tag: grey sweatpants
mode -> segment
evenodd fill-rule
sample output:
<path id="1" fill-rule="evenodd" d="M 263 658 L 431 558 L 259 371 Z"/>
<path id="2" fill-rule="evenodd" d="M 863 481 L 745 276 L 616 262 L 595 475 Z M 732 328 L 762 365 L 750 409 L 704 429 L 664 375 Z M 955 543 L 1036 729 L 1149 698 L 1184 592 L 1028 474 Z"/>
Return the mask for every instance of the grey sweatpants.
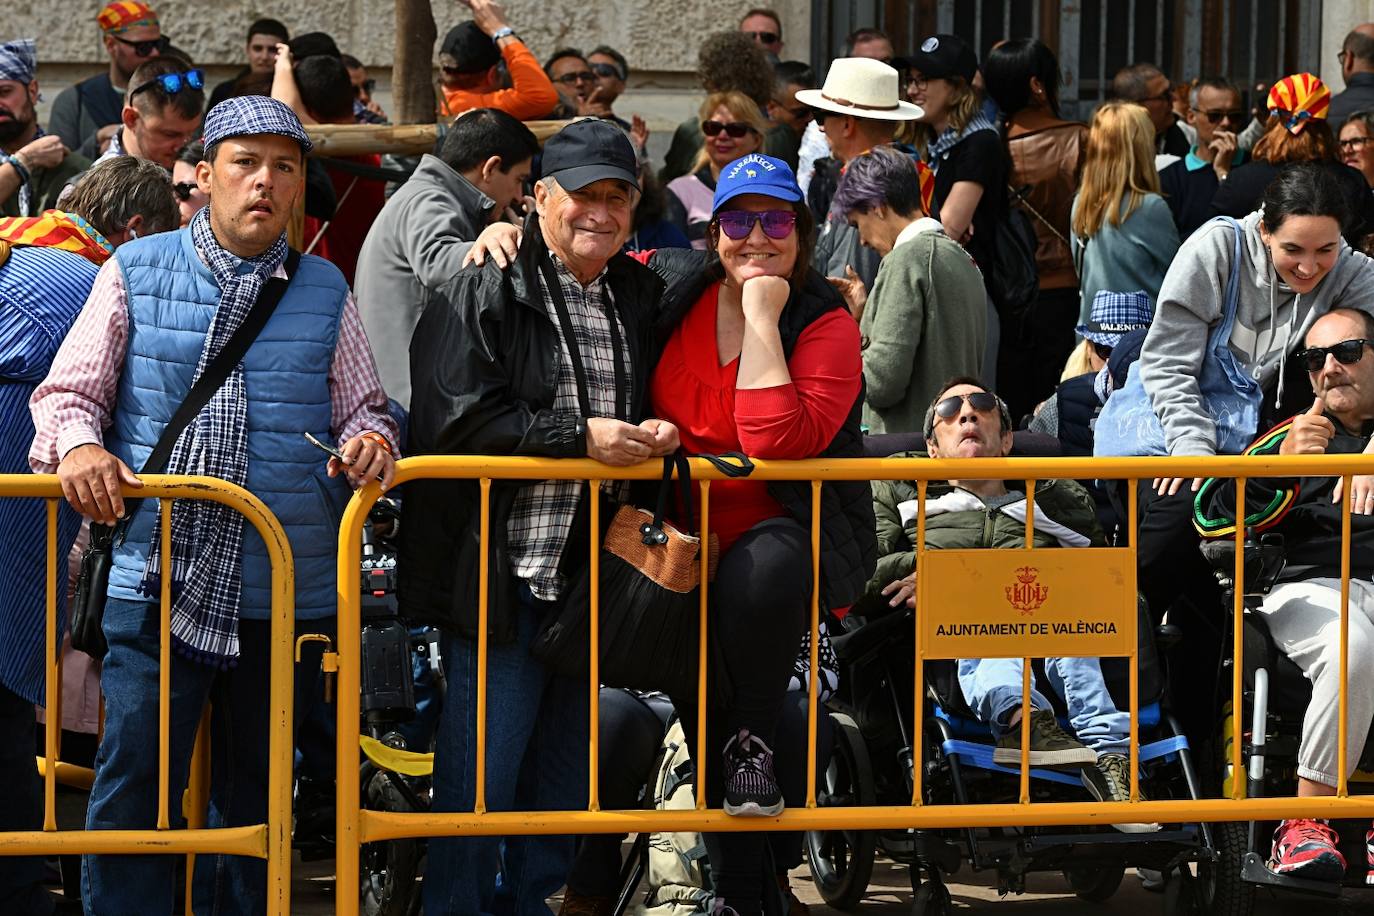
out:
<path id="1" fill-rule="evenodd" d="M 1316 578 L 1277 586 L 1260 607 L 1277 645 L 1311 680 L 1314 690 L 1305 715 L 1299 754 L 1299 776 L 1329 786 L 1337 785 L 1340 653 L 1340 579 Z M 1346 774 L 1351 774 L 1356 767 L 1374 715 L 1374 584 L 1354 578 L 1350 579 L 1348 663 L 1348 716 Z"/>

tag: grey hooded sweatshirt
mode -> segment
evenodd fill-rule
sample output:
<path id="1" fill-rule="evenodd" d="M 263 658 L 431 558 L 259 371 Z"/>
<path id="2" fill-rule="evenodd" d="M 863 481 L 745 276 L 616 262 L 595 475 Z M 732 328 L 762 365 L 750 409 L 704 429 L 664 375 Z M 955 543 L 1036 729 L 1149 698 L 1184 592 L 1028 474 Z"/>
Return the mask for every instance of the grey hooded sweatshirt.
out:
<path id="1" fill-rule="evenodd" d="M 1161 423 L 1170 455 L 1199 456 L 1216 454 L 1215 425 L 1203 407 L 1197 381 L 1212 327 L 1220 321 L 1234 250 L 1234 231 L 1228 223 L 1208 222 L 1191 236 L 1178 251 L 1161 286 L 1155 316 L 1140 354 L 1140 376 Z M 1229 344 L 1239 364 L 1267 390 L 1278 377 L 1277 403 L 1282 396 L 1282 371 L 1289 356 L 1301 347 L 1306 334 L 1317 318 L 1335 308 L 1354 308 L 1374 315 L 1374 261 L 1341 241 L 1335 264 L 1313 291 L 1298 296 L 1279 279 L 1259 232 L 1261 210 L 1244 217 L 1237 313 Z"/>

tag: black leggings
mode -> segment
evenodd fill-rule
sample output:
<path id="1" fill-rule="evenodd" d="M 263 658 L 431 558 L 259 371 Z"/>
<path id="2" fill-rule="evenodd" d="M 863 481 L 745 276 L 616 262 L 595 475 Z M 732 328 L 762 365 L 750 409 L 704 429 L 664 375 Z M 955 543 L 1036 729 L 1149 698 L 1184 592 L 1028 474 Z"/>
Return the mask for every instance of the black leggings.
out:
<path id="1" fill-rule="evenodd" d="M 722 557 L 711 590 L 711 630 L 721 649 L 718 657 L 731 684 L 731 701 L 726 707 L 708 710 L 705 793 L 709 807 L 720 808 L 724 797 L 723 751 L 731 736 L 746 728 L 774 749 L 777 773 L 796 768 L 785 760 L 789 755 L 804 775 L 804 750 L 782 749 L 775 742 L 791 672 L 806 627 L 811 587 L 810 538 L 806 529 L 788 517 L 763 520 L 740 537 Z M 717 893 L 743 916 L 761 912 L 764 883 L 763 866 L 766 835 L 761 833 L 729 833 L 706 836 Z M 673 697 L 695 761 L 704 759 L 695 746 L 698 716 L 696 695 Z M 576 865 L 568 885 L 577 892 L 605 896 L 604 883 L 591 881 Z M 604 807 L 608 807 L 606 760 L 619 755 L 619 751 L 604 755 L 601 778 Z M 640 785 L 647 776 L 647 763 L 639 772 Z M 642 741 L 634 755 L 642 759 Z M 601 862 L 611 861 L 603 850 Z M 619 787 L 628 791 L 629 781 Z"/>

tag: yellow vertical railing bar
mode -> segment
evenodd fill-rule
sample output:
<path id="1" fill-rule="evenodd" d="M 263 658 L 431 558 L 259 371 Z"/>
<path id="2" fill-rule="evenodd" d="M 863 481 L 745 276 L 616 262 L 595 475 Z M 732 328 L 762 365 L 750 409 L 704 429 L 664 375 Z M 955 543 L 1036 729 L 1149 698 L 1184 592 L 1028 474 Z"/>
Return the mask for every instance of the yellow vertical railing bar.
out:
<path id="1" fill-rule="evenodd" d="M 1034 494 L 1036 481 L 1032 479 L 1025 480 L 1026 488 L 1026 505 L 1025 538 L 1024 549 L 1032 549 L 1034 545 Z"/>
<path id="2" fill-rule="evenodd" d="M 589 665 L 590 704 L 589 713 L 589 765 L 588 810 L 593 812 L 600 811 L 598 786 L 599 746 L 599 626 L 600 604 L 599 585 L 600 563 L 600 504 L 601 480 L 590 480 L 589 485 L 590 495 L 589 610 L 590 652 Z"/>
<path id="3" fill-rule="evenodd" d="M 915 656 L 914 665 L 913 729 L 911 738 L 912 770 L 912 806 L 922 805 L 924 675 L 924 647 L 921 637 L 921 619 L 920 584 L 923 580 L 924 541 L 926 526 L 926 503 L 928 480 L 922 479 L 917 481 L 918 498 L 917 503 L 917 533 L 914 552 L 914 573 L 916 580 L 912 598 L 915 609 L 913 616 Z"/>
<path id="4" fill-rule="evenodd" d="M 1138 715 L 1139 703 L 1138 656 L 1140 639 L 1137 570 L 1135 563 L 1136 551 L 1135 519 L 1137 514 L 1138 480 L 1128 480 L 1128 516 L 1131 522 L 1132 561 L 1127 564 L 1127 586 L 1125 598 L 1129 606 L 1125 609 L 1132 623 L 1134 653 L 1131 657 L 1129 677 L 1130 731 L 1129 738 L 1130 800 L 1139 801 L 1139 724 Z"/>
<path id="5" fill-rule="evenodd" d="M 811 561 L 813 575 L 810 606 L 810 674 L 808 688 L 807 786 L 806 807 L 816 808 L 816 758 L 818 701 L 819 687 L 819 596 L 821 580 L 820 566 L 821 494 L 822 481 L 812 480 Z"/>
<path id="6" fill-rule="evenodd" d="M 1348 793 L 1348 769 L 1347 765 L 1348 739 L 1348 662 L 1350 567 L 1352 494 L 1352 475 L 1343 476 L 1341 524 L 1342 528 L 1341 573 L 1341 586 L 1340 591 L 1341 609 L 1339 655 L 1338 734 L 1337 795 L 1344 798 Z"/>
<path id="7" fill-rule="evenodd" d="M 695 746 L 697 750 L 695 764 L 697 776 L 695 784 L 696 810 L 706 811 L 705 775 L 710 755 L 703 750 L 707 747 L 706 728 L 706 712 L 708 693 L 708 665 L 709 569 L 709 508 L 710 480 L 700 480 L 700 529 L 700 605 L 697 736 Z"/>
<path id="8" fill-rule="evenodd" d="M 160 831 L 169 829 L 170 733 L 171 677 L 171 586 L 173 570 L 171 560 L 171 500 L 160 499 L 160 544 L 159 548 L 161 576 L 160 601 L 159 714 L 159 770 L 157 827 Z"/>
<path id="9" fill-rule="evenodd" d="M 476 751 L 474 813 L 481 814 L 486 813 L 486 745 L 487 675 L 489 576 L 490 552 L 489 547 L 491 478 L 484 477 L 479 480 L 480 496 L 480 532 L 477 655 L 476 716 Z"/>
<path id="10" fill-rule="evenodd" d="M 1233 623 L 1232 738 L 1230 761 L 1232 772 L 1232 798 L 1239 801 L 1245 797 L 1246 775 L 1242 765 L 1242 752 L 1243 732 L 1245 728 L 1243 698 L 1244 606 L 1245 513 L 1246 478 L 1237 478 L 1235 483 L 1236 499 L 1236 524 L 1235 537 Z"/>
<path id="11" fill-rule="evenodd" d="M 335 701 L 337 714 L 336 807 L 335 905 L 337 916 L 357 916 L 359 910 L 360 866 L 359 842 L 361 797 L 358 752 L 351 749 L 358 747 L 360 730 L 361 680 L 361 576 L 359 558 L 362 527 L 368 515 L 364 500 L 356 495 L 345 512 L 339 543 L 337 562 L 339 579 L 336 645 L 340 658 Z"/>
<path id="12" fill-rule="evenodd" d="M 210 752 L 210 705 L 206 704 L 197 731 L 190 765 L 186 799 L 186 825 L 188 829 L 204 828 L 206 824 L 209 792 Z M 186 856 L 186 873 L 184 913 L 193 916 L 193 880 L 196 855 L 192 853 Z"/>
<path id="13" fill-rule="evenodd" d="M 1029 761 L 1030 749 L 1031 700 L 1031 658 L 1023 658 L 1021 721 L 1021 755 L 1019 781 L 1019 803 L 1030 804 L 1030 765 Z"/>
<path id="14" fill-rule="evenodd" d="M 46 503 L 47 517 L 46 632 L 45 674 L 46 678 L 44 804 L 44 831 L 55 831 L 57 827 L 55 814 L 56 796 L 56 761 L 59 756 L 59 748 L 61 717 L 61 647 L 57 624 L 57 528 L 58 508 L 57 499 L 48 499 Z"/>

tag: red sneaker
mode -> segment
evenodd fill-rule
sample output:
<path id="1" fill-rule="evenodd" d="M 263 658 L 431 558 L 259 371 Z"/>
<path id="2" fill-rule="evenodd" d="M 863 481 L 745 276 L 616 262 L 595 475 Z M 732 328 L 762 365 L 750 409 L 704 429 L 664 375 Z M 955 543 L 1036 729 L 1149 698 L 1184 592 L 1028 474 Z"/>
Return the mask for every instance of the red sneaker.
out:
<path id="1" fill-rule="evenodd" d="M 1346 861 L 1336 847 L 1337 835 L 1324 820 L 1298 819 L 1284 821 L 1276 828 L 1271 857 L 1267 866 L 1272 873 L 1319 881 L 1338 882 L 1344 877 Z"/>

